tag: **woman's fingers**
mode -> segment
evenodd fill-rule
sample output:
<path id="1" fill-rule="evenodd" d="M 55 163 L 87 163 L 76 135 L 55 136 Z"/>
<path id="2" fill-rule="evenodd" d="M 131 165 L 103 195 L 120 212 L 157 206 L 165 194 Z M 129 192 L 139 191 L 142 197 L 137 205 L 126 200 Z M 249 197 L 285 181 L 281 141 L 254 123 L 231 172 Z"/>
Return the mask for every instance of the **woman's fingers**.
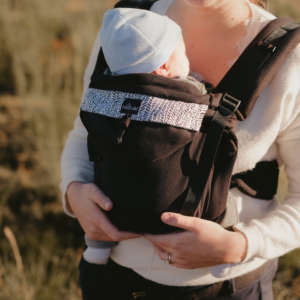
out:
<path id="1" fill-rule="evenodd" d="M 178 233 L 158 235 L 144 235 L 152 243 L 160 257 L 165 260 L 166 255 L 168 255 L 174 266 L 187 269 L 191 269 L 229 263 L 239 263 L 244 256 L 247 250 L 247 244 L 246 239 L 241 233 L 231 232 L 226 230 L 216 223 L 194 217 L 187 217 L 182 215 L 171 213 L 165 213 L 162 217 L 163 221 L 168 224 L 186 230 Z"/>
<path id="2" fill-rule="evenodd" d="M 108 241 L 112 239 L 109 234 L 105 233 L 105 231 L 98 225 L 104 221 L 99 222 L 99 220 L 105 219 L 106 217 L 98 206 L 92 201 L 88 199 L 88 198 L 84 200 L 79 198 L 77 201 L 73 200 L 72 203 L 72 207 L 73 211 L 77 218 L 81 226 L 89 238 L 95 240 L 104 240 Z"/>
<path id="3" fill-rule="evenodd" d="M 102 209 L 110 210 L 112 207 L 112 202 L 95 184 L 87 183 L 74 182 L 69 185 L 67 193 L 68 200 L 71 208 L 78 220 L 81 226 L 89 238 L 94 240 L 117 241 L 138 237 L 139 235 L 132 233 L 119 231 L 109 220 Z"/>
<path id="4" fill-rule="evenodd" d="M 154 245 L 154 249 L 157 254 L 160 258 L 160 259 L 164 261 L 165 263 L 170 264 L 174 266 L 176 266 L 176 262 L 174 258 L 174 254 L 166 252 L 159 247 L 155 246 Z"/>
<path id="5" fill-rule="evenodd" d="M 150 241 L 153 245 L 159 248 L 163 251 L 168 252 L 172 252 L 175 250 L 174 249 L 178 248 L 178 245 L 180 242 L 181 233 L 173 233 L 169 234 L 163 234 L 159 235 L 149 234 L 144 235 L 144 237 Z"/>
<path id="6" fill-rule="evenodd" d="M 107 237 L 108 235 L 110 239 L 114 241 L 118 241 L 127 239 L 139 237 L 139 235 L 134 233 L 119 231 L 108 219 L 102 212 L 103 216 L 104 217 L 98 218 L 98 222 L 97 227 L 101 228 L 102 231 L 106 233 Z"/>
<path id="7" fill-rule="evenodd" d="M 180 214 L 168 212 L 162 214 L 161 219 L 163 222 L 171 226 L 175 227 L 189 231 L 194 231 L 197 225 L 198 226 L 199 226 L 199 222 L 201 222 L 201 219 L 198 219 L 196 225 L 196 221 L 194 217 L 186 216 Z"/>
<path id="8" fill-rule="evenodd" d="M 104 210 L 108 211 L 111 210 L 113 205 L 111 200 L 94 184 L 87 184 L 86 186 L 87 190 L 87 194 L 90 199 L 92 200 L 100 207 Z"/>
<path id="9" fill-rule="evenodd" d="M 180 258 L 177 254 L 176 252 L 172 253 L 166 252 L 159 247 L 155 246 L 154 245 L 154 249 L 155 251 L 162 261 L 163 261 L 167 264 L 171 265 L 174 267 L 180 268 L 184 268 L 188 269 L 188 266 L 186 266 L 185 261 Z"/>
<path id="10" fill-rule="evenodd" d="M 161 259 L 165 261 L 165 259 L 166 261 L 168 257 L 168 253 L 164 251 L 164 250 L 157 246 L 154 246 L 154 249 L 157 254 Z"/>
<path id="11" fill-rule="evenodd" d="M 201 220 L 193 217 L 185 216 L 180 214 L 168 212 L 162 214 L 161 218 L 163 222 L 171 226 L 186 230 L 186 231 L 191 232 L 195 231 L 199 227 Z M 186 237 L 181 231 L 177 233 L 165 234 L 157 235 L 147 234 L 144 236 L 156 246 L 159 247 L 165 251 L 172 251 L 177 248 L 178 248 L 180 243 L 181 243 L 182 239 L 181 237 Z"/>

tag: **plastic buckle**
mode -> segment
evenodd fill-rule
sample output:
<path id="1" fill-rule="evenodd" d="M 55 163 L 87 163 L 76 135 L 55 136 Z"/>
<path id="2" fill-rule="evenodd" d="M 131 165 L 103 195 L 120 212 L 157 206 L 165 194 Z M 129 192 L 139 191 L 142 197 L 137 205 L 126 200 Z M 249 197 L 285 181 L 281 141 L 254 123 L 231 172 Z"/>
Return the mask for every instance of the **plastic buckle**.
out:
<path id="1" fill-rule="evenodd" d="M 238 109 L 241 103 L 241 101 L 235 98 L 227 93 L 226 93 L 224 94 L 223 94 L 218 110 L 222 115 L 222 116 L 226 117 L 230 116 L 235 113 Z"/>
<path id="2" fill-rule="evenodd" d="M 300 27 L 300 23 L 292 22 L 285 24 L 281 26 L 284 30 L 288 31 L 292 31 L 298 29 Z"/>

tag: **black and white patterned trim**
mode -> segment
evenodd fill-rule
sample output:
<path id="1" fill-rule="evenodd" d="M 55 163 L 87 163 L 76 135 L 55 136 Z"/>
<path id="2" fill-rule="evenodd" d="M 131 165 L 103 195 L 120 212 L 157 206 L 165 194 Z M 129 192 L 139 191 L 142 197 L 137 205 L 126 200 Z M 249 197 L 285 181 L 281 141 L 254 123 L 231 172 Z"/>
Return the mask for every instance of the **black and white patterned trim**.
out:
<path id="1" fill-rule="evenodd" d="M 92 88 L 89 88 L 81 105 L 81 110 L 114 118 L 121 118 L 125 115 L 122 111 L 122 107 L 125 101 L 129 99 L 136 101 L 134 102 L 141 101 L 137 112 L 131 115 L 131 119 L 135 121 L 151 122 L 165 124 L 181 128 L 197 131 L 200 129 L 204 116 L 208 108 L 208 106 L 204 104 L 190 103 L 165 99 L 147 95 L 107 90 L 100 90 Z"/>

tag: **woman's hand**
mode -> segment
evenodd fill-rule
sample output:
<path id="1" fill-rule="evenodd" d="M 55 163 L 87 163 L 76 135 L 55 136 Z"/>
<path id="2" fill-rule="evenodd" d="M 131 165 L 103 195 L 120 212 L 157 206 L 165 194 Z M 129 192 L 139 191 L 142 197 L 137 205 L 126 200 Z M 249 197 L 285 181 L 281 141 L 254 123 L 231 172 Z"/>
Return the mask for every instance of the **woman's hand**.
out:
<path id="1" fill-rule="evenodd" d="M 188 269 L 193 269 L 203 267 L 207 267 L 220 264 L 233 263 L 241 262 L 245 257 L 247 249 L 247 241 L 245 236 L 239 232 L 233 232 L 226 230 L 217 223 L 194 217 L 189 217 L 173 213 L 163 213 L 162 218 L 163 223 L 186 230 L 182 232 L 160 235 L 145 235 L 146 238 L 151 241 L 161 259 L 166 260 L 171 260 L 169 262 L 176 267 Z"/>
<path id="2" fill-rule="evenodd" d="M 111 210 L 113 205 L 111 201 L 96 185 L 92 183 L 73 182 L 68 186 L 67 193 L 67 203 L 78 220 L 81 226 L 89 239 L 95 240 L 112 241 L 118 241 L 138 237 L 138 235 L 133 233 L 119 231 L 107 218 L 102 210 L 108 211 Z"/>

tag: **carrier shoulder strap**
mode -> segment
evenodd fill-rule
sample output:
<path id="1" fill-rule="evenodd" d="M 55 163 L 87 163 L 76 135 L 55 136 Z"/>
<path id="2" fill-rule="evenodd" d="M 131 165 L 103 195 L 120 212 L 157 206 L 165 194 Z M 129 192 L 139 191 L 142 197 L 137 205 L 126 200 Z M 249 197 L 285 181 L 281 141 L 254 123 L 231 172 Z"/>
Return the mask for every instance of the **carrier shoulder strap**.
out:
<path id="1" fill-rule="evenodd" d="M 263 29 L 254 39 L 221 81 L 216 88 L 216 92 L 227 93 L 241 101 L 238 116 L 241 120 L 246 119 L 251 112 L 259 96 L 267 85 L 275 75 L 283 62 L 300 41 L 300 24 L 286 18 L 277 18 L 266 25 Z"/>
<path id="2" fill-rule="evenodd" d="M 204 204 L 200 202 L 202 194 L 206 189 L 217 152 L 222 138 L 223 132 L 231 113 L 235 112 L 237 116 L 240 120 L 244 120 L 251 113 L 256 101 L 263 90 L 272 79 L 288 55 L 296 46 L 300 41 L 300 25 L 288 19 L 276 19 L 268 24 L 254 39 L 215 89 L 214 92 L 223 94 L 218 110 L 212 119 L 206 138 L 199 164 L 202 166 L 197 177 L 202 179 L 199 185 L 199 191 L 194 195 L 189 195 L 183 206 L 183 213 L 189 215 L 193 212 L 197 212 L 196 208 L 202 205 L 201 210 L 205 210 Z M 222 214 L 215 221 L 222 220 L 223 216 Z"/>
<path id="3" fill-rule="evenodd" d="M 120 7 L 129 8 L 136 8 L 149 10 L 153 4 L 153 3 L 157 1 L 158 0 L 122 0 L 118 2 L 117 2 L 114 7 L 116 8 Z"/>
<path id="4" fill-rule="evenodd" d="M 124 7 L 125 8 L 137 8 L 141 9 L 150 10 L 150 9 L 154 2 L 158 1 L 156 0 L 121 0 L 115 4 L 114 8 Z M 108 67 L 106 62 L 104 56 L 102 48 L 100 48 L 95 67 L 91 77 L 91 82 L 95 80 L 96 80 L 97 77 L 102 75 L 103 73 L 107 68 Z"/>

